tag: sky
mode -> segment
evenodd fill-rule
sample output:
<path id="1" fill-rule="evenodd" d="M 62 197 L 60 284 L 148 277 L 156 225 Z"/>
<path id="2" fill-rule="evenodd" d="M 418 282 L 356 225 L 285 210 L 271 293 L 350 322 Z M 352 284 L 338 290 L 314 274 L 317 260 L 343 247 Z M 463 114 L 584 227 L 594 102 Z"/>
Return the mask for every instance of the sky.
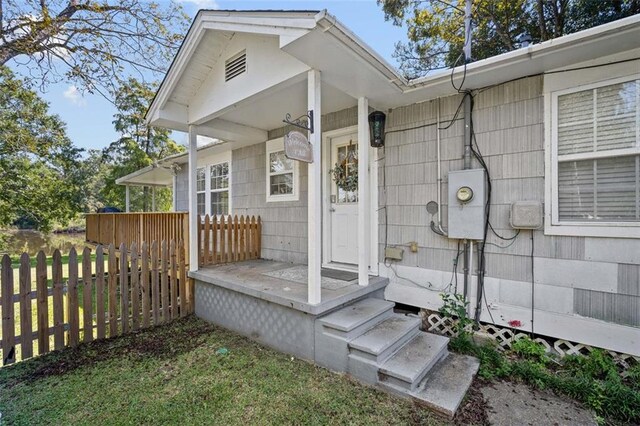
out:
<path id="1" fill-rule="evenodd" d="M 316 10 L 326 9 L 370 46 L 375 46 L 375 50 L 393 65 L 397 65 L 392 56 L 395 43 L 406 39 L 406 30 L 384 20 L 384 14 L 380 6 L 373 0 L 278 1 L 263 0 L 257 1 L 233 0 L 178 0 L 183 6 L 187 14 L 193 18 L 200 8 L 223 9 L 293 9 Z M 50 111 L 60 116 L 67 124 L 67 133 L 76 146 L 86 149 L 102 149 L 118 137 L 113 128 L 113 117 L 115 110 L 112 104 L 99 95 L 83 95 L 73 86 L 65 82 L 48 86 L 46 93 L 40 93 L 42 97 L 50 103 Z M 181 143 L 185 140 L 183 134 L 175 133 L 174 138 Z"/>

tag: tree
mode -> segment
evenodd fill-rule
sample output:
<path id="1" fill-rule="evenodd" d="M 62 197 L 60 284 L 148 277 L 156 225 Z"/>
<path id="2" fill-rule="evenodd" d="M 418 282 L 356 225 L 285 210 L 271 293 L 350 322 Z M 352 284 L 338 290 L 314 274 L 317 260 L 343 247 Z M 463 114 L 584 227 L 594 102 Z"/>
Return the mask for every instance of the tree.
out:
<path id="1" fill-rule="evenodd" d="M 55 223 L 65 222 L 73 218 L 83 207 L 82 177 L 78 172 L 78 161 L 81 151 L 73 146 L 66 134 L 65 125 L 57 115 L 51 115 L 48 110 L 49 105 L 44 101 L 23 81 L 17 78 L 8 68 L 0 66 L 0 226 L 6 226 L 18 221 L 46 231 Z"/>
<path id="2" fill-rule="evenodd" d="M 131 71 L 142 76 L 149 73 L 163 73 L 178 47 L 186 30 L 187 18 L 181 7 L 172 1 L 162 5 L 142 0 L 50 0 L 30 1 L 0 0 L 0 66 L 13 60 L 15 67 L 30 79 L 43 87 L 50 83 L 65 80 L 91 92 L 97 91 L 106 96 L 103 87 L 112 93 L 121 81 L 121 76 Z"/>
<path id="3" fill-rule="evenodd" d="M 483 59 L 519 48 L 523 36 L 528 35 L 533 44 L 640 13 L 640 0 L 472 0 L 472 60 Z M 462 52 L 464 41 L 464 16 L 465 0 L 378 0 L 385 14 L 385 19 L 390 20 L 396 25 L 407 25 L 408 43 L 397 43 L 394 56 L 399 60 L 401 69 L 407 78 L 412 79 L 426 74 L 431 70 L 455 66 L 464 63 Z"/>
<path id="4" fill-rule="evenodd" d="M 183 147 L 171 139 L 171 132 L 166 129 L 148 126 L 144 120 L 144 116 L 157 88 L 157 84 L 153 84 L 141 82 L 132 77 L 116 91 L 115 104 L 118 110 L 113 121 L 116 131 L 120 133 L 121 137 L 104 150 L 104 157 L 109 160 L 111 165 L 103 191 L 103 198 L 107 204 L 124 207 L 125 199 L 125 190 L 123 186 L 114 184 L 116 179 L 150 165 L 167 156 L 184 151 Z M 149 210 L 151 206 L 151 195 L 149 190 L 145 187 L 140 194 L 136 193 L 132 194 L 132 200 L 135 210 Z M 162 189 L 155 192 L 158 210 L 168 210 L 171 204 L 170 190 Z"/>

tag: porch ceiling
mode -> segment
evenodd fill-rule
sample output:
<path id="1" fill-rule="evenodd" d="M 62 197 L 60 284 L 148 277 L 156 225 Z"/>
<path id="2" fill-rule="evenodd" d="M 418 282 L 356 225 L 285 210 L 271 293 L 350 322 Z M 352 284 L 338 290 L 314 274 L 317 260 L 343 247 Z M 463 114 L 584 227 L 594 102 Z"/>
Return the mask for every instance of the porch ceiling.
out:
<path id="1" fill-rule="evenodd" d="M 173 181 L 173 173 L 170 166 L 149 166 L 135 172 L 117 179 L 115 183 L 121 185 L 142 186 L 171 186 Z"/>
<path id="2" fill-rule="evenodd" d="M 306 73 L 266 93 L 260 93 L 248 98 L 241 103 L 237 104 L 218 118 L 203 124 L 205 128 L 209 127 L 214 129 L 218 126 L 215 121 L 221 118 L 225 121 L 266 131 L 282 127 L 284 125 L 283 120 L 288 112 L 294 118 L 306 114 L 307 110 L 307 83 Z M 357 100 L 323 81 L 321 90 L 322 96 L 322 113 L 325 114 L 356 106 Z"/>

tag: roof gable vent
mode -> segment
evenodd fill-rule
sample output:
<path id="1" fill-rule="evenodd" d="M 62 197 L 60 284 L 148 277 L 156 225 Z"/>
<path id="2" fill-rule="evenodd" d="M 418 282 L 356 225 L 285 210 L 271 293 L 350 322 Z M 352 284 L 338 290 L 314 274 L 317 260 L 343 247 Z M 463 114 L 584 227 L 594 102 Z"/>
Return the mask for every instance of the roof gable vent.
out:
<path id="1" fill-rule="evenodd" d="M 247 69 L 246 64 L 246 50 L 244 50 L 230 58 L 225 61 L 225 82 L 226 82 L 246 72 Z"/>

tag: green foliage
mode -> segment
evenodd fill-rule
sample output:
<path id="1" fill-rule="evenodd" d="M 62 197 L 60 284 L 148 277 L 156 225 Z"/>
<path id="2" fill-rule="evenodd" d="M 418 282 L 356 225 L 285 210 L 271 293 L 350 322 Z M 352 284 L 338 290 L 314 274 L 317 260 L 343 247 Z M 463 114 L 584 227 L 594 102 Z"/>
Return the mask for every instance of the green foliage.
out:
<path id="1" fill-rule="evenodd" d="M 514 342 L 511 346 L 511 350 L 515 353 L 524 358 L 528 359 L 545 364 L 549 362 L 549 357 L 544 346 L 539 343 L 534 341 L 530 338 L 525 336 L 526 337 L 521 338 Z"/>
<path id="2" fill-rule="evenodd" d="M 454 332 L 456 336 L 464 336 L 469 333 L 468 328 L 474 321 L 468 317 L 467 310 L 469 303 L 464 297 L 464 295 L 455 293 L 441 293 L 440 296 L 443 300 L 443 304 L 439 311 L 442 316 L 454 319 Z"/>
<path id="3" fill-rule="evenodd" d="M 165 157 L 184 151 L 183 147 L 171 139 L 170 130 L 147 126 L 144 119 L 148 106 L 155 95 L 157 84 L 144 83 L 131 78 L 116 91 L 115 103 L 118 110 L 113 122 L 116 131 L 120 133 L 120 138 L 103 151 L 102 158 L 108 165 L 100 191 L 100 197 L 102 204 L 116 206 L 124 210 L 125 202 L 125 188 L 121 185 L 114 184 L 116 179 L 150 165 Z M 151 191 L 147 188 L 131 187 L 131 207 L 133 211 L 147 211 L 151 209 Z M 171 203 L 171 190 L 162 188 L 156 191 L 156 204 L 159 211 L 169 210 Z"/>
<path id="4" fill-rule="evenodd" d="M 50 83 L 65 81 L 91 93 L 98 92 L 106 96 L 112 94 L 129 72 L 138 75 L 163 74 L 178 48 L 187 29 L 188 19 L 179 3 L 163 1 L 158 3 L 141 0 L 109 0 L 91 1 L 42 0 L 38 1 L 6 1 L 1 3 L 0 36 L 0 65 L 12 63 L 28 80 L 44 88 Z"/>
<path id="5" fill-rule="evenodd" d="M 16 222 L 45 231 L 49 230 L 57 222 L 65 223 L 73 218 L 84 207 L 83 177 L 79 170 L 80 150 L 73 145 L 67 136 L 65 125 L 58 116 L 49 113 L 49 107 L 26 82 L 17 78 L 8 68 L 0 66 L 0 228 Z"/>
<path id="6" fill-rule="evenodd" d="M 538 388 L 547 388 L 581 401 L 604 419 L 617 422 L 636 423 L 640 421 L 640 389 L 636 381 L 640 371 L 640 367 L 629 370 L 626 382 L 612 359 L 604 350 L 594 350 L 588 356 L 574 355 L 563 358 L 555 369 L 549 368 L 550 361 L 542 346 L 527 338 L 514 342 L 510 356 L 500 352 L 492 345 L 475 345 L 468 336 L 460 336 L 451 340 L 450 349 L 478 357 L 481 363 L 478 375 L 485 379 L 518 379 Z"/>
<path id="7" fill-rule="evenodd" d="M 520 37 L 524 34 L 530 34 L 533 44 L 640 13 L 640 3 L 634 0 L 546 0 L 542 1 L 526 0 L 473 0 L 472 19 L 472 60 L 479 60 L 516 49 L 520 46 Z M 464 43 L 464 16 L 465 0 L 450 1 L 432 0 L 377 0 L 383 9 L 386 19 L 407 27 L 408 43 L 397 43 L 395 55 L 400 62 L 402 70 L 408 78 L 415 78 L 431 70 L 463 63 L 462 51 Z"/>

